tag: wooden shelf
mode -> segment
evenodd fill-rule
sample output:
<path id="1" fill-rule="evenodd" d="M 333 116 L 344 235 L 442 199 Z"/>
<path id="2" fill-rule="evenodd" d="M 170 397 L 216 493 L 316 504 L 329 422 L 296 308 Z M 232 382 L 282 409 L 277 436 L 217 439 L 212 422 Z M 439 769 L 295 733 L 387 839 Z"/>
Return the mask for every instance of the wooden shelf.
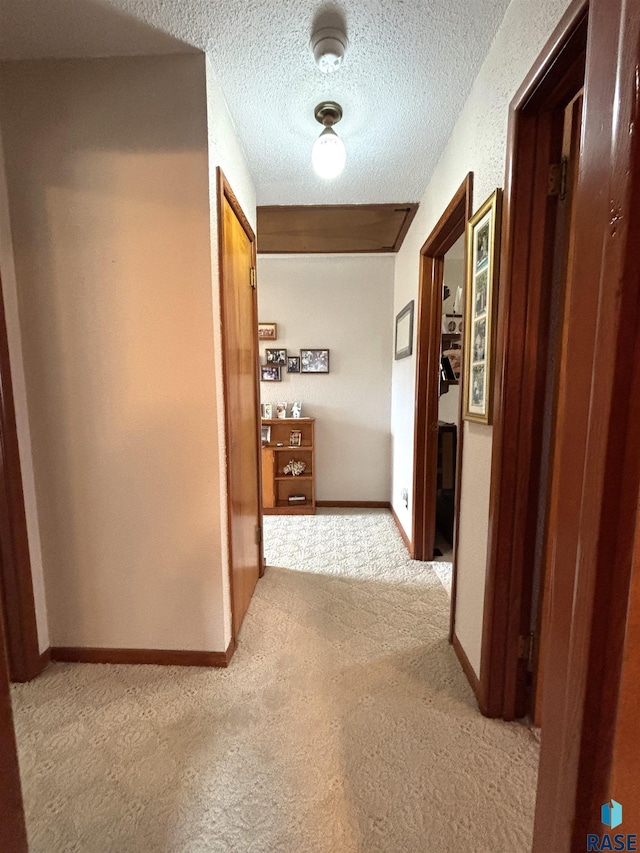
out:
<path id="1" fill-rule="evenodd" d="M 268 514 L 314 514 L 316 509 L 315 492 L 314 430 L 315 424 L 314 418 L 262 419 L 263 425 L 269 425 L 271 432 L 271 443 L 262 445 L 262 491 L 263 513 Z M 306 473 L 297 476 L 283 474 L 283 469 L 288 460 L 286 454 L 291 458 L 306 462 Z M 282 444 L 278 446 L 279 441 L 285 442 L 290 440 L 290 434 L 293 430 L 301 432 L 302 445 Z M 304 502 L 289 503 L 288 497 L 295 494 L 305 495 Z"/>
<path id="2" fill-rule="evenodd" d="M 263 515 L 314 515 L 316 511 L 315 505 L 307 504 L 292 505 L 271 507 L 263 507 Z"/>
<path id="3" fill-rule="evenodd" d="M 298 481 L 303 481 L 314 480 L 313 475 L 299 475 L 295 476 L 291 475 L 278 475 L 273 478 L 277 481 L 289 481 L 293 482 Z"/>
<path id="4" fill-rule="evenodd" d="M 454 342 L 461 341 L 461 335 L 458 333 L 442 333 L 442 340 L 443 344 L 446 343 L 450 344 Z M 443 350 L 449 347 L 442 346 Z"/>
<path id="5" fill-rule="evenodd" d="M 306 418 L 276 418 L 268 419 L 262 418 L 261 420 L 263 424 L 271 425 L 276 424 L 280 424 L 285 423 L 291 425 L 291 424 L 304 423 L 308 424 L 314 422 L 315 418 Z"/>
<path id="6" fill-rule="evenodd" d="M 283 451 L 313 451 L 314 448 L 313 445 L 291 446 L 292 445 L 279 446 L 271 444 L 263 444 L 262 447 L 265 448 L 280 452 Z"/>

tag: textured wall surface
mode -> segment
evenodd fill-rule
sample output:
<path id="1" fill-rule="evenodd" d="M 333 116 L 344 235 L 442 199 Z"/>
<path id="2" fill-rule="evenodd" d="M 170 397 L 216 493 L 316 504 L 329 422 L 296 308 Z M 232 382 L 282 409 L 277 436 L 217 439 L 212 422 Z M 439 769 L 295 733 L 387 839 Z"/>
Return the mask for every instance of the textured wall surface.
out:
<path id="1" fill-rule="evenodd" d="M 55 645 L 223 650 L 225 643 L 220 493 L 224 491 L 219 470 L 212 308 L 205 62 L 201 56 L 5 63 L 1 70 L 1 111 L 17 285 L 51 641 Z"/>
<path id="2" fill-rule="evenodd" d="M 278 340 L 272 344 L 261 343 L 262 363 L 266 346 L 287 348 L 291 355 L 299 355 L 299 348 L 330 348 L 330 373 L 326 375 L 283 374 L 281 383 L 260 382 L 263 402 L 302 400 L 304 415 L 316 417 L 316 440 L 317 500 L 388 501 L 390 488 L 390 403 L 393 338 L 392 298 L 393 288 L 393 258 L 389 256 L 360 256 L 260 257 L 258 265 L 260 321 L 278 323 Z"/>
<path id="3" fill-rule="evenodd" d="M 396 260 L 394 304 L 396 311 L 417 294 L 420 248 L 468 172 L 474 171 L 474 210 L 478 208 L 495 188 L 504 184 L 508 104 L 568 5 L 568 0 L 542 0 L 534 5 L 526 0 L 513 0 L 426 191 L 422 198 L 421 206 Z M 466 422 L 465 427 L 459 540 L 456 627 L 458 637 L 475 670 L 479 673 L 485 578 L 492 428 Z M 415 366 L 415 359 L 394 363 L 392 404 L 393 460 L 393 504 L 407 532 L 411 531 L 411 502 L 408 512 L 400 500 L 400 488 L 411 488 Z"/>
<path id="4" fill-rule="evenodd" d="M 377 0 L 347 0 L 330 5 L 344 17 L 350 45 L 343 67 L 334 75 L 323 75 L 315 65 L 308 43 L 320 5 L 316 0 L 111 0 L 29 0 L 27 15 L 24 0 L 2 0 L 0 55 L 11 59 L 43 56 L 113 55 L 183 50 L 189 44 L 210 54 L 254 175 L 260 204 L 411 202 L 421 197 L 508 4 L 508 0 L 406 0 L 398 4 Z M 323 181 L 314 174 L 310 163 L 311 148 L 321 129 L 312 115 L 315 105 L 326 98 L 339 101 L 346 112 L 338 130 L 349 152 L 346 169 L 338 181 Z M 407 168 L 407 152 L 412 152 L 411 168 Z"/>

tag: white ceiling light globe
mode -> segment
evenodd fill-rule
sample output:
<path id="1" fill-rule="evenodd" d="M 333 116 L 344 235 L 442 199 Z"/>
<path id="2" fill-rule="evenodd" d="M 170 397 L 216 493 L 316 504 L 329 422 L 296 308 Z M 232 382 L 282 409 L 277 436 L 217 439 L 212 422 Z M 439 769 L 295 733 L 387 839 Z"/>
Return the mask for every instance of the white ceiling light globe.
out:
<path id="1" fill-rule="evenodd" d="M 329 74 L 335 72 L 340 66 L 343 58 L 336 53 L 327 52 L 320 57 L 317 62 L 319 69 L 324 73 Z"/>
<path id="2" fill-rule="evenodd" d="M 327 127 L 321 134 L 314 144 L 312 151 L 312 165 L 318 176 L 324 179 L 332 179 L 342 174 L 346 161 L 346 150 L 342 141 L 331 127 Z"/>

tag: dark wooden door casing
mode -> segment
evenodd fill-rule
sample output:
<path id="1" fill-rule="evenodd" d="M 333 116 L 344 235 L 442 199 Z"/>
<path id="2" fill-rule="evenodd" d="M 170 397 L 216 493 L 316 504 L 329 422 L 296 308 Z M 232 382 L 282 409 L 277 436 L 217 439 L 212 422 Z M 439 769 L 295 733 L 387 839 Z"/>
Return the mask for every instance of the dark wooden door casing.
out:
<path id="1" fill-rule="evenodd" d="M 2 608 L 9 672 L 12 681 L 21 682 L 33 679 L 42 671 L 43 663 L 40 656 L 30 557 L 21 470 L 4 304 L 0 281 L 0 604 Z"/>

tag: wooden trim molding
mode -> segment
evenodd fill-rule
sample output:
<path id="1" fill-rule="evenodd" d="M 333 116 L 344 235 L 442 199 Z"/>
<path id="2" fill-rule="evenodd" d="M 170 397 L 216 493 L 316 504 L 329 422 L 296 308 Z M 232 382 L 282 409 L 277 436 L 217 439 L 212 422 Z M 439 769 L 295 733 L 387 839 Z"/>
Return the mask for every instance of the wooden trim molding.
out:
<path id="1" fill-rule="evenodd" d="M 5 853 L 27 853 L 28 848 L 18 759 L 6 654 L 5 630 L 0 612 L 0 827 L 0 849 Z"/>
<path id="2" fill-rule="evenodd" d="M 469 660 L 457 636 L 454 631 L 451 637 L 451 644 L 463 671 L 473 691 L 479 706 L 482 712 L 484 702 L 480 680 L 476 674 L 474 669 Z"/>
<path id="3" fill-rule="evenodd" d="M 41 671 L 35 608 L 20 461 L 4 304 L 0 284 L 0 603 L 3 613 L 7 644 L 7 654 L 10 680 L 17 682 L 32 680 Z"/>
<path id="4" fill-rule="evenodd" d="M 183 650 L 142 649 L 75 647 L 51 647 L 50 652 L 51 661 L 62 662 L 108 664 L 218 667 L 226 668 L 232 659 L 236 646 L 235 642 L 232 638 L 226 651 L 222 652 L 215 652 Z"/>
<path id="5" fill-rule="evenodd" d="M 390 511 L 395 522 L 401 537 L 410 555 L 413 559 L 413 550 L 411 541 L 406 533 L 392 504 L 389 504 Z"/>
<path id="6" fill-rule="evenodd" d="M 391 506 L 389 501 L 336 501 L 327 500 L 323 501 L 316 501 L 316 507 L 335 508 L 376 508 L 389 509 Z"/>
<path id="7" fill-rule="evenodd" d="M 533 849 L 534 853 L 584 850 L 586 833 L 601 832 L 600 805 L 611 798 L 626 803 L 615 776 L 615 740 L 624 733 L 621 716 L 625 643 L 630 634 L 633 603 L 630 597 L 640 484 L 640 217 L 640 147 L 637 131 L 640 109 L 638 66 L 640 58 L 640 0 L 591 0 L 589 6 L 587 54 L 580 169 L 575 204 L 573 247 L 569 266 L 566 322 L 563 334 L 556 442 L 550 508 L 551 553 L 549 630 L 545 657 L 542 720 L 543 731 Z M 621 745 L 625 752 L 637 764 L 637 743 L 633 739 Z M 638 831 L 625 817 L 624 832 Z M 631 691 L 637 707 L 638 684 Z"/>
<path id="8" fill-rule="evenodd" d="M 218 196 L 219 202 L 226 198 L 243 228 L 250 242 L 254 244 L 256 239 L 255 234 L 242 208 L 238 199 L 228 181 L 222 169 L 218 165 L 217 169 L 218 187 Z M 220 206 L 217 211 L 221 213 Z"/>

